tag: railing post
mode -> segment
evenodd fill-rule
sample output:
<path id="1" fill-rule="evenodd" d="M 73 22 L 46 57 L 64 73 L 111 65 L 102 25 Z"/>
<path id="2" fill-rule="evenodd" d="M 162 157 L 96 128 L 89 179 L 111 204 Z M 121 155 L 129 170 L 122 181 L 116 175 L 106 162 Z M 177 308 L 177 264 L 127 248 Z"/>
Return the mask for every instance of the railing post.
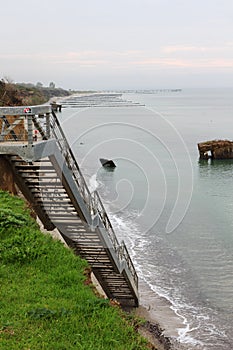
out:
<path id="1" fill-rule="evenodd" d="M 50 139 L 51 134 L 50 133 L 51 129 L 50 131 L 50 115 L 48 112 L 46 115 L 46 133 L 47 139 Z"/>
<path id="2" fill-rule="evenodd" d="M 4 141 L 4 136 L 2 135 L 4 131 L 4 125 L 3 116 L 0 116 L 2 124 L 1 128 L 0 141 L 0 142 L 3 141 Z"/>
<path id="3" fill-rule="evenodd" d="M 29 114 L 27 116 L 28 133 L 28 144 L 31 145 L 33 144 L 33 127 L 32 116 L 33 115 Z"/>
<path id="4" fill-rule="evenodd" d="M 97 191 L 90 193 L 90 192 L 86 184 L 85 179 L 82 174 L 77 163 L 73 153 L 67 141 L 64 133 L 61 127 L 56 115 L 54 111 L 52 110 L 51 134 L 57 139 L 60 151 L 61 151 L 67 162 L 67 166 L 73 171 L 74 178 L 79 191 L 85 203 L 88 207 L 90 211 L 90 216 L 91 222 L 89 223 L 91 230 L 95 230 L 99 225 L 104 228 L 110 241 L 110 246 L 121 261 L 119 262 L 125 262 L 128 269 L 133 279 L 136 286 L 138 285 L 137 274 L 128 252 L 123 241 L 120 246 L 110 221 L 104 207 L 100 197 Z M 57 129 L 55 133 L 55 128 Z"/>

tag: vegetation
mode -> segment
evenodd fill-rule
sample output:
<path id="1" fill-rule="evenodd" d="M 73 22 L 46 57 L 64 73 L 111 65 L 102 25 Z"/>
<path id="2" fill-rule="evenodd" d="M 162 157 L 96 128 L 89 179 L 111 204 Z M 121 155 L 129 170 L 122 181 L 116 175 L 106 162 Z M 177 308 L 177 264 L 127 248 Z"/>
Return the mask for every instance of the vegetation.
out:
<path id="1" fill-rule="evenodd" d="M 148 349 L 145 341 L 134 331 L 135 325 L 118 308 L 111 306 L 109 301 L 100 298 L 95 295 L 91 286 L 86 283 L 85 271 L 88 267 L 86 262 L 76 256 L 59 241 L 53 240 L 50 235 L 45 235 L 41 233 L 25 204 L 20 198 L 12 196 L 0 190 L 0 283 L 1 287 L 0 310 L 0 346 L 2 350 L 30 350 L 65 350 L 69 349 L 98 350 L 103 349 L 110 350 L 142 350 Z"/>
<path id="2" fill-rule="evenodd" d="M 59 88 L 55 88 L 55 83 L 51 82 L 49 87 L 43 87 L 42 83 L 37 83 L 37 85 L 20 83 L 22 84 L 15 84 L 3 78 L 0 82 L 0 106 L 9 106 L 32 105 L 36 105 L 45 103 L 51 98 L 57 96 L 68 96 L 72 92 Z"/>
<path id="3" fill-rule="evenodd" d="M 15 85 L 7 82 L 4 80 L 0 80 L 0 106 L 22 105 L 22 97 L 19 92 Z"/>

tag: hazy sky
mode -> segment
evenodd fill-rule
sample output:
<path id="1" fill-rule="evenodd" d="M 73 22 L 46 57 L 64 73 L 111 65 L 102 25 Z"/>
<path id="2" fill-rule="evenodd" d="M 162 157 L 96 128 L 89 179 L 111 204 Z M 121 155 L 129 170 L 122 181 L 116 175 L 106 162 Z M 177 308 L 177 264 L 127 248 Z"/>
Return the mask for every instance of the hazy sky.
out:
<path id="1" fill-rule="evenodd" d="M 42 82 L 45 86 L 51 81 L 64 88 L 87 89 L 108 89 L 198 87 L 213 87 L 233 86 L 233 0 L 82 0 L 19 0 L 6 1 L 2 1 L 1 13 L 0 68 L 1 77 L 8 76 L 18 82 Z"/>

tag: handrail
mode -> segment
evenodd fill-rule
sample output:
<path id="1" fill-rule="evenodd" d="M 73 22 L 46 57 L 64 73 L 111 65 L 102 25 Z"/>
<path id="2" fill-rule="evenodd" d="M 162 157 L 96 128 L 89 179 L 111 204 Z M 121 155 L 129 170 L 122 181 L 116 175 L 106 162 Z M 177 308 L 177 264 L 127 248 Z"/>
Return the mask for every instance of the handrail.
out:
<path id="1" fill-rule="evenodd" d="M 54 111 L 52 111 L 51 126 L 51 136 L 53 136 L 57 141 L 60 150 L 66 161 L 68 166 L 73 172 L 74 177 L 77 185 L 82 196 L 86 204 L 92 213 L 93 209 L 91 205 L 92 204 L 90 200 L 91 196 L 91 194 L 89 190 L 85 180 L 78 165 L 75 157 L 69 145 L 65 135 L 62 129 L 58 119 Z"/>
<path id="2" fill-rule="evenodd" d="M 17 106 L 13 107 L 9 106 L 5 107 L 0 107 L 0 115 L 7 115 L 18 116 L 27 114 L 29 112 L 25 112 L 26 109 L 30 109 L 30 114 L 37 115 L 41 115 L 52 112 L 51 111 L 51 106 L 49 105 L 38 105 L 34 106 Z"/>
<path id="3" fill-rule="evenodd" d="M 18 141 L 24 142 L 28 141 L 28 145 L 32 145 L 34 136 L 33 131 L 38 129 L 40 136 L 43 140 L 48 139 L 50 135 L 49 123 L 49 119 L 51 111 L 51 106 L 45 105 L 38 106 L 33 106 L 27 107 L 23 106 L 11 107 L 0 107 L 0 123 L 1 127 L 0 136 L 0 142 L 9 141 Z M 37 117 L 45 117 L 46 115 L 46 130 L 43 130 Z M 10 120 L 7 118 L 10 117 Z"/>
<path id="4" fill-rule="evenodd" d="M 28 145 L 33 145 L 33 124 L 38 130 L 41 136 L 42 140 L 47 140 L 50 138 L 54 138 L 57 142 L 60 151 L 66 161 L 68 167 L 72 172 L 74 180 L 91 216 L 92 223 L 94 224 L 96 218 L 100 220 L 106 231 L 109 239 L 121 265 L 125 262 L 133 278 L 136 287 L 138 287 L 138 279 L 136 271 L 129 254 L 124 242 L 120 245 L 100 197 L 97 191 L 90 192 L 85 180 L 67 140 L 59 121 L 55 113 L 50 106 L 41 105 L 43 106 L 21 107 L 0 107 L 0 115 L 14 115 L 19 122 L 23 118 L 27 118 L 27 126 L 28 136 L 27 134 Z M 40 115 L 46 117 L 46 131 L 41 125 L 39 119 Z M 11 132 L 11 125 L 8 125 L 8 133 Z"/>
<path id="5" fill-rule="evenodd" d="M 120 262 L 125 261 L 129 270 L 133 277 L 136 286 L 138 286 L 138 277 L 136 271 L 129 254 L 124 242 L 120 245 L 117 238 L 110 221 L 100 197 L 97 191 L 95 191 L 91 194 L 73 153 L 71 149 L 64 133 L 62 129 L 59 121 L 54 111 L 52 111 L 51 126 L 51 135 L 57 140 L 59 148 L 63 155 L 66 160 L 68 166 L 73 172 L 75 181 L 81 194 L 84 201 L 89 209 L 91 215 L 93 216 L 97 214 L 99 215 L 106 230 L 109 238 L 118 257 Z"/>

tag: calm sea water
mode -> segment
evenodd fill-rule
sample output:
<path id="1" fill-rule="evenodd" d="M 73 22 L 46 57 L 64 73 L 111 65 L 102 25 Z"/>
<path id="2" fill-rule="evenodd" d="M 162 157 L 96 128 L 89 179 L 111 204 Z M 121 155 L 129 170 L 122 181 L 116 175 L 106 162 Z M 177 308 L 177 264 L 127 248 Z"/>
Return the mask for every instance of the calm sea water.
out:
<path id="1" fill-rule="evenodd" d="M 165 328 L 165 333 L 169 335 L 186 349 L 220 349 L 229 350 L 233 348 L 233 202 L 232 194 L 233 182 L 233 161 L 199 161 L 197 143 L 202 141 L 214 139 L 233 139 L 233 89 L 189 89 L 176 92 L 162 91 L 148 94 L 140 92 L 123 94 L 124 99 L 145 104 L 145 108 L 127 105 L 115 107 L 81 108 L 65 108 L 59 117 L 92 191 L 97 188 L 103 199 L 110 216 L 119 240 L 124 239 L 128 245 L 140 277 L 141 302 Z M 112 158 L 118 165 L 114 171 L 106 171 L 101 166 L 98 158 Z"/>

